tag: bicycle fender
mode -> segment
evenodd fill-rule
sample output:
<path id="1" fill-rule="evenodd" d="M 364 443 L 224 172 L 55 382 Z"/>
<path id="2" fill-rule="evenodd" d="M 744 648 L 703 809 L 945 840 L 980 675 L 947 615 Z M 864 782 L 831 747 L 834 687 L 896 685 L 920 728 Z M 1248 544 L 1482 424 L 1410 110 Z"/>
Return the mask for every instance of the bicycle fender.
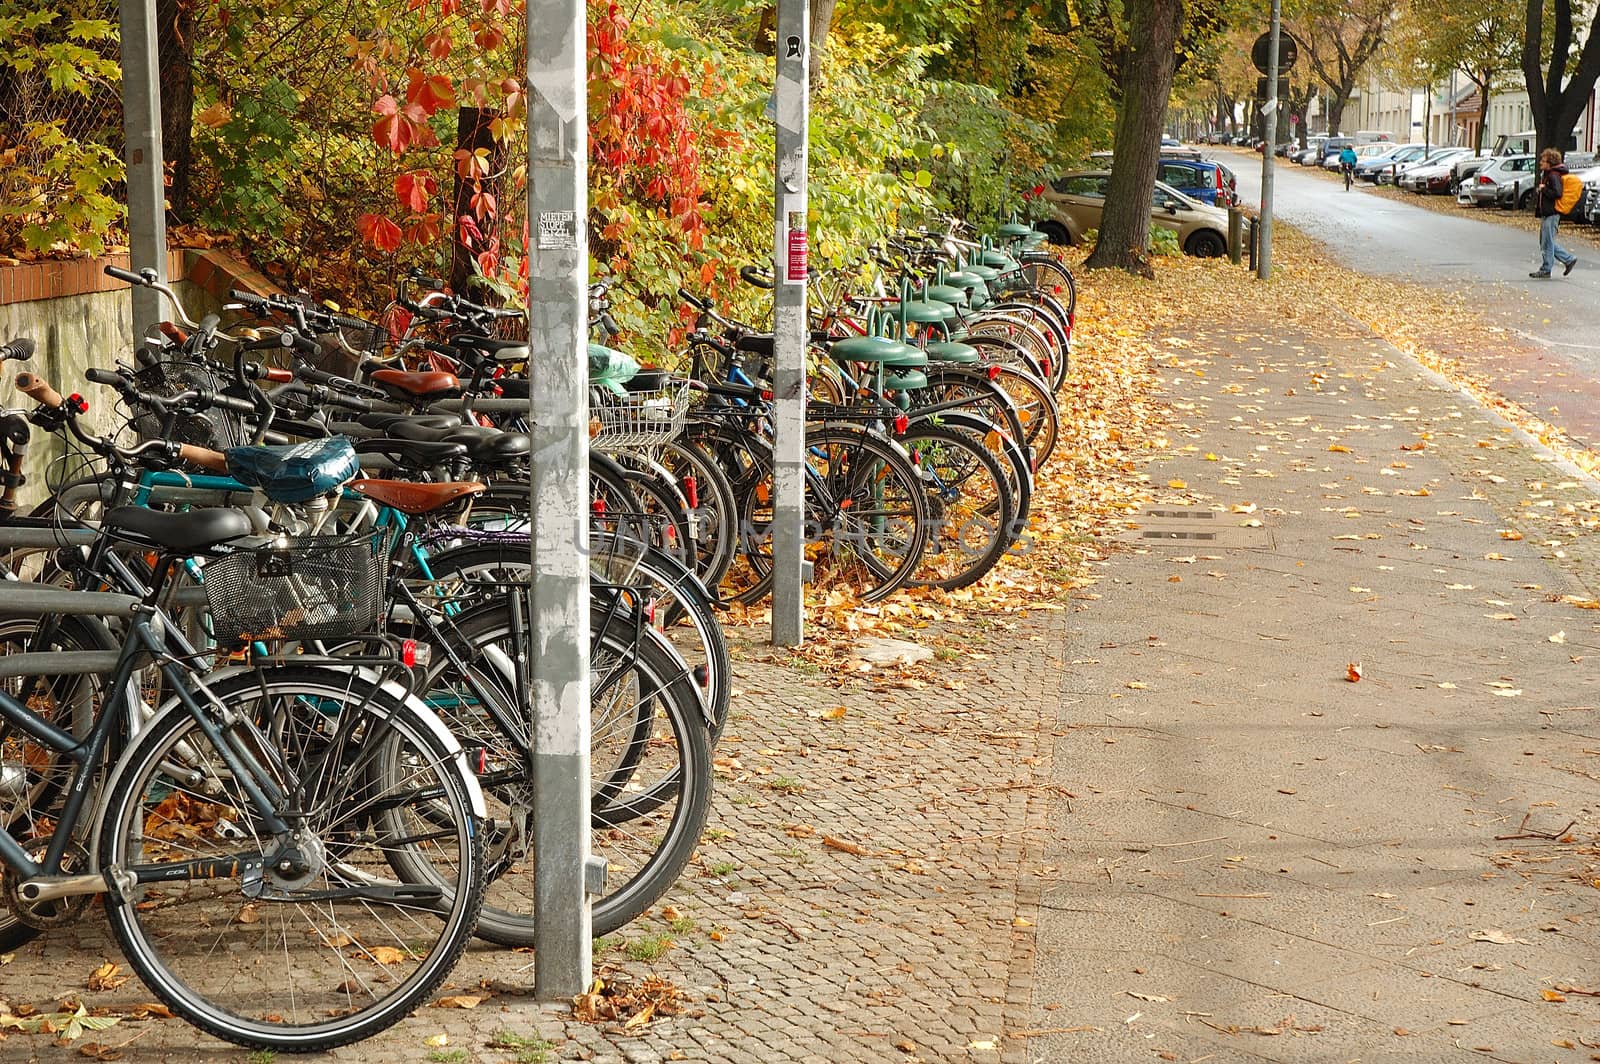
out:
<path id="1" fill-rule="evenodd" d="M 714 728 L 716 723 L 708 697 L 699 683 L 695 682 L 693 670 L 674 645 L 660 631 L 648 626 L 643 629 L 649 639 L 658 647 L 667 653 L 680 670 L 680 676 L 688 681 L 688 686 L 692 689 L 708 728 Z"/>
<path id="2" fill-rule="evenodd" d="M 909 463 L 911 462 L 910 453 L 896 438 L 878 430 L 865 430 L 871 433 L 879 444 L 887 444 Z M 858 422 L 850 422 L 846 421 L 832 422 L 824 421 L 820 426 L 825 429 L 836 429 L 863 432 L 862 425 Z"/>

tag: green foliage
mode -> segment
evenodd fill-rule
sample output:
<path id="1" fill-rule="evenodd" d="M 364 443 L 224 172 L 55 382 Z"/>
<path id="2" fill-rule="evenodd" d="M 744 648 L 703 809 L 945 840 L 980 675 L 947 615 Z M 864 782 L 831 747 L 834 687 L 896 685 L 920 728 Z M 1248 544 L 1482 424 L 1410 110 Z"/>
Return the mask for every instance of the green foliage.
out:
<path id="1" fill-rule="evenodd" d="M 1154 256 L 1179 257 L 1183 254 L 1178 239 L 1178 233 L 1174 230 L 1161 226 L 1152 225 L 1150 233 L 1150 251 Z"/>
<path id="2" fill-rule="evenodd" d="M 300 179 L 307 162 L 301 147 L 301 124 L 297 120 L 302 101 L 299 92 L 280 79 L 271 79 L 237 100 L 228 117 L 213 129 L 201 124 L 195 142 L 197 156 L 204 160 L 214 176 L 213 194 L 207 197 L 197 216 L 204 224 L 217 228 L 230 228 L 264 238 L 289 230 L 295 208 L 292 201 L 304 195 Z"/>
<path id="3" fill-rule="evenodd" d="M 120 76 L 112 23 L 87 16 L 77 2 L 45 7 L 30 0 L 0 0 L 0 82 L 8 89 L 0 100 L 0 252 L 19 247 L 32 251 L 60 249 L 102 252 L 124 209 L 107 191 L 123 178 L 124 167 L 114 148 L 116 129 L 100 119 L 106 99 L 114 99 Z"/>

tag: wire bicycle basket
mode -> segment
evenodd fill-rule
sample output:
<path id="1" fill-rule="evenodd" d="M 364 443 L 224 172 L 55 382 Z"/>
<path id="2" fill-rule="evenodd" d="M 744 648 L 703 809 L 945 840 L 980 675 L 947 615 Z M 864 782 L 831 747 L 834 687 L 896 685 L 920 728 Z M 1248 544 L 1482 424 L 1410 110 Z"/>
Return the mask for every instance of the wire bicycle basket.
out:
<path id="1" fill-rule="evenodd" d="M 644 392 L 631 392 L 625 397 L 614 396 L 597 389 L 590 413 L 598 424 L 598 430 L 592 434 L 591 445 L 600 448 L 640 447 L 662 442 L 680 434 L 686 421 L 690 403 L 692 381 L 674 379 L 661 389 Z"/>
<path id="2" fill-rule="evenodd" d="M 373 631 L 386 607 L 388 548 L 386 537 L 367 533 L 357 536 L 278 537 L 260 546 L 247 547 L 207 563 L 201 572 L 215 640 L 221 645 L 235 645 L 241 642 L 340 639 Z"/>
<path id="3" fill-rule="evenodd" d="M 203 412 L 183 414 L 169 427 L 164 425 L 164 418 L 151 409 L 135 410 L 132 427 L 140 441 L 169 437 L 177 442 L 221 450 L 248 442 L 249 434 L 238 415 L 215 408 Z M 135 373 L 135 383 L 140 390 L 157 396 L 168 397 L 190 390 L 215 393 L 223 389 L 225 382 L 211 367 L 194 361 L 175 359 L 158 359 L 147 364 Z"/>

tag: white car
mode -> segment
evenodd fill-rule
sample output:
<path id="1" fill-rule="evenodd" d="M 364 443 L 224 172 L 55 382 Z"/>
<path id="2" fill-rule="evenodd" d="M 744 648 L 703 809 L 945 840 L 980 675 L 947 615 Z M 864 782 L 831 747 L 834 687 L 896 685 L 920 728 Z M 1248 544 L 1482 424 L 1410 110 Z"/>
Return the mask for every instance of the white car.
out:
<path id="1" fill-rule="evenodd" d="M 1402 168 L 1396 182 L 1397 186 L 1408 191 L 1424 194 L 1431 192 L 1448 192 L 1452 176 L 1452 169 L 1456 159 L 1470 155 L 1469 150 L 1464 148 L 1448 148 L 1436 152 L 1416 164 Z"/>
<path id="2" fill-rule="evenodd" d="M 1495 157 L 1464 181 L 1458 193 L 1457 202 L 1469 206 L 1491 206 L 1496 203 L 1503 185 L 1533 173 L 1536 157 L 1526 154 Z"/>

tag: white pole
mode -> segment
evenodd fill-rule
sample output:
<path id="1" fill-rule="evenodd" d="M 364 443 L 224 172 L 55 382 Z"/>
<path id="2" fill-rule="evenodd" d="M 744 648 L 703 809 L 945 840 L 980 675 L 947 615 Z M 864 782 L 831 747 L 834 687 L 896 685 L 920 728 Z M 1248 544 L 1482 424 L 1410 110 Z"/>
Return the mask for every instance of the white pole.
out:
<path id="1" fill-rule="evenodd" d="M 1258 279 L 1270 280 L 1274 182 L 1274 148 L 1277 137 L 1279 57 L 1281 30 L 1281 11 L 1280 0 L 1272 0 L 1266 102 L 1266 138 L 1263 154 L 1263 172 L 1259 222 L 1260 226 L 1257 265 Z"/>
<path id="2" fill-rule="evenodd" d="M 120 7 L 121 58 L 125 140 L 125 158 L 131 267 L 135 270 L 153 268 L 164 283 L 167 279 L 164 176 L 157 33 L 155 0 L 122 0 Z M 131 289 L 134 336 L 138 344 L 153 325 L 165 320 L 166 310 L 162 297 L 150 288 L 135 285 Z"/>

